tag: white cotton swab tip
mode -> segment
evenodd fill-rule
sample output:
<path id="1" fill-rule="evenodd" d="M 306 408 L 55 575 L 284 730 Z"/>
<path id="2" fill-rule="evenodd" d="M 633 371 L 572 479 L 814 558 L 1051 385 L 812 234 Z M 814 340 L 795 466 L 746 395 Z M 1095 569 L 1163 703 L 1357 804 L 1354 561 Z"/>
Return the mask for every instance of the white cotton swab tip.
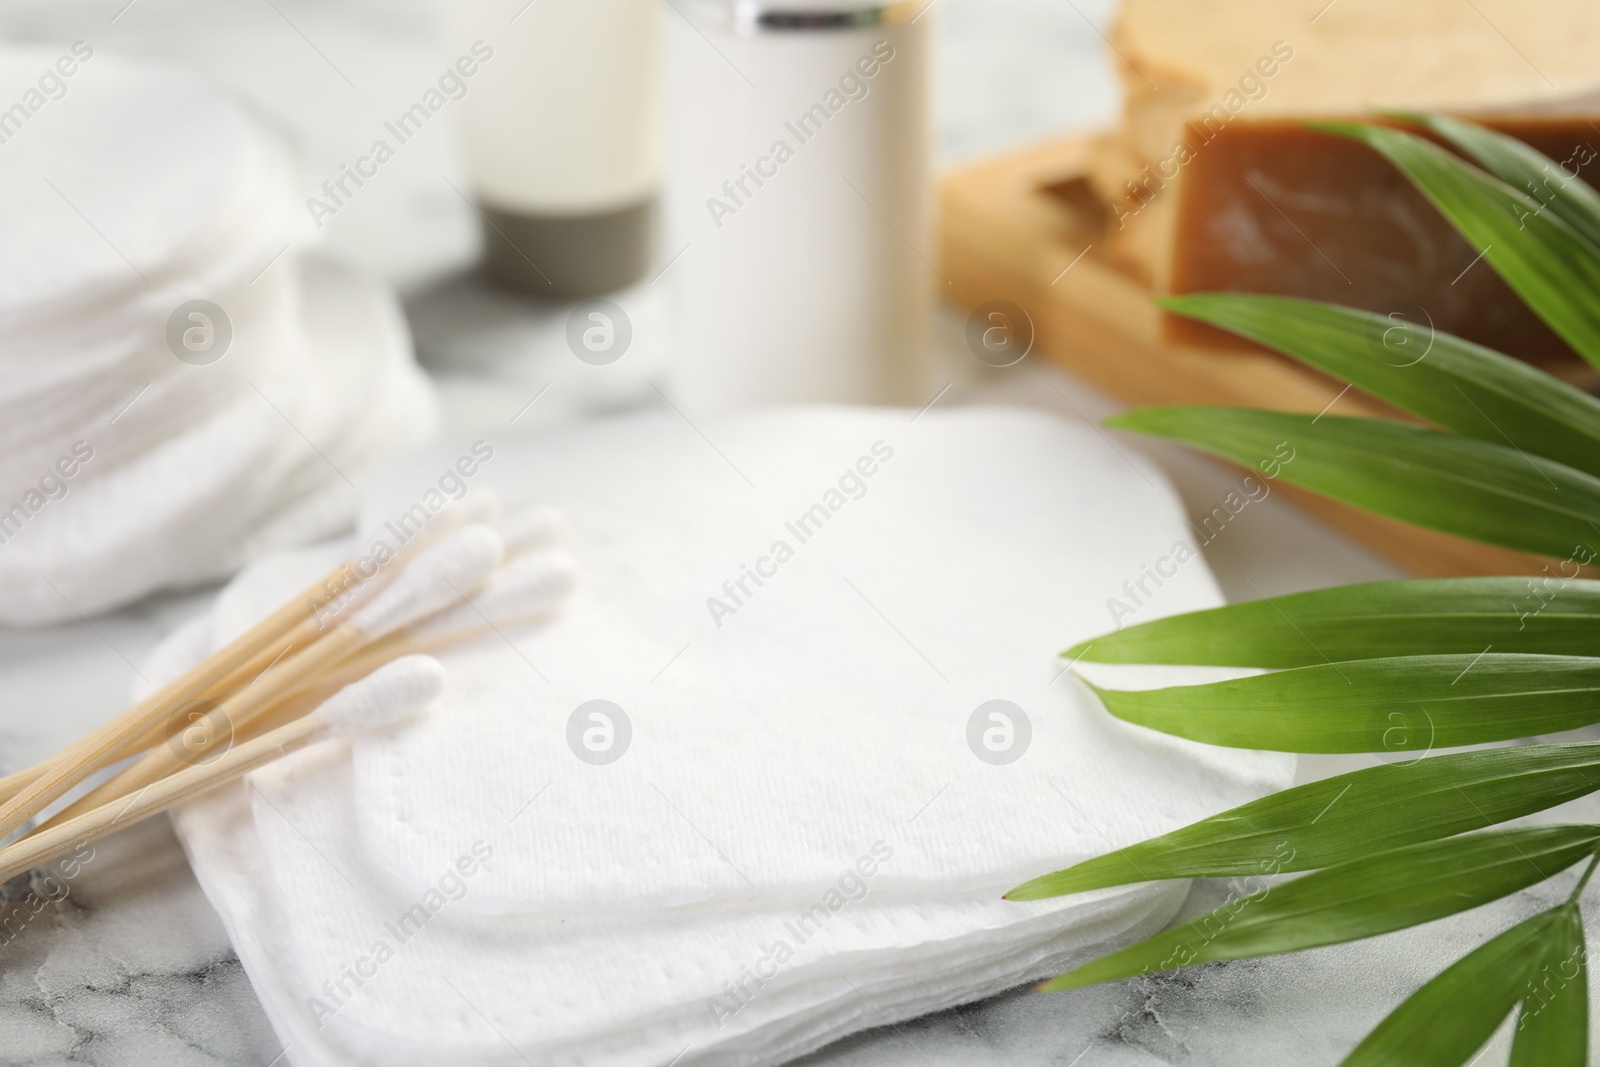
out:
<path id="1" fill-rule="evenodd" d="M 375 638 L 409 625 L 445 608 L 476 591 L 500 563 L 503 556 L 502 541 L 496 532 L 483 524 L 471 524 L 452 532 L 421 553 L 390 584 L 354 615 L 349 624 L 369 637 Z"/>
<path id="2" fill-rule="evenodd" d="M 343 688 L 312 712 L 326 729 L 329 736 L 350 737 L 387 728 L 415 714 L 436 702 L 443 692 L 446 671 L 438 659 L 425 655 L 409 655 L 390 661 L 363 678 Z"/>
<path id="3" fill-rule="evenodd" d="M 411 628 L 408 633 L 412 638 L 424 641 L 443 639 L 493 626 L 512 625 L 555 612 L 571 595 L 577 582 L 577 567 L 569 556 L 556 552 L 539 552 L 514 559 L 496 572 L 484 589 L 468 602 L 446 610 Z"/>
<path id="4" fill-rule="evenodd" d="M 508 559 L 551 547 L 561 540 L 565 533 L 567 525 L 564 514 L 557 509 L 534 506 L 522 508 L 504 516 L 497 526 L 505 545 L 505 553 Z"/>

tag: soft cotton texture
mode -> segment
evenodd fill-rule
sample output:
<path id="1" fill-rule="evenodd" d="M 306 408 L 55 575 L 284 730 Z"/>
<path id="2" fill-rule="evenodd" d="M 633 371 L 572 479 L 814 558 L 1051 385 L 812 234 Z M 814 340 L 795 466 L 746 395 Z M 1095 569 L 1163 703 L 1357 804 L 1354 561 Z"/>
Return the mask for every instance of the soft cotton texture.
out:
<path id="1" fill-rule="evenodd" d="M 390 661 L 360 679 L 341 689 L 317 707 L 313 712 L 333 737 L 350 737 L 392 727 L 397 723 L 422 711 L 438 700 L 443 690 L 445 669 L 432 657 L 424 655 L 406 655 Z"/>
<path id="2" fill-rule="evenodd" d="M 564 510 L 582 580 L 563 615 L 442 653 L 449 683 L 430 716 L 385 735 L 306 751 L 177 814 L 179 833 L 295 1063 L 557 1063 L 561 1064 L 776 1063 L 855 1030 L 973 999 L 1055 971 L 1158 926 L 1182 898 L 1182 884 L 1128 887 L 1027 905 L 1000 901 L 999 892 L 1024 878 L 1176 826 L 1287 784 L 1293 761 L 1283 756 L 1208 749 L 1113 722 L 1067 674 L 1054 651 L 1108 627 L 1106 598 L 1185 535 L 1177 501 L 1090 431 L 1038 415 L 996 410 L 924 413 L 808 409 L 687 425 L 671 414 L 636 417 L 498 448 L 485 476 Z M 338 548 L 277 558 L 246 571 L 207 617 L 175 636 L 144 671 L 159 683 L 328 565 Z M 836 510 L 730 615 L 713 616 L 706 602 L 786 536 L 784 524 L 870 465 Z M 612 764 L 591 765 L 567 746 L 567 721 L 579 703 L 612 699 L 632 720 L 632 746 Z M 1030 718 L 1033 739 L 1018 761 L 994 766 L 968 747 L 968 720 L 981 702 L 1012 699 Z M 1153 615 L 1219 602 L 1199 559 L 1185 563 L 1146 609 Z M 393 477 L 368 510 L 396 514 L 438 473 L 437 456 Z"/>
<path id="3" fill-rule="evenodd" d="M 486 643 L 467 652 L 440 714 L 417 728 L 358 746 L 355 767 L 364 837 L 386 868 L 418 886 L 455 854 L 461 827 L 489 827 L 547 783 L 539 803 L 509 829 L 507 854 L 463 906 L 486 911 L 665 905 L 758 892 L 789 897 L 817 892 L 872 842 L 892 831 L 902 851 L 883 877 L 884 890 L 1007 889 L 1051 864 L 1138 840 L 1168 825 L 1174 812 L 1221 808 L 1242 782 L 1261 790 L 1277 783 L 1282 761 L 1187 745 L 1109 720 L 1053 653 L 1113 625 L 1106 601 L 1187 535 L 1178 506 L 1101 442 L 1046 416 L 998 410 L 926 414 L 800 410 L 724 421 L 712 437 L 729 462 L 672 414 L 575 431 L 515 458 L 516 477 L 565 511 L 586 580 L 562 620 L 517 644 Z M 591 769 L 573 757 L 563 739 L 572 710 L 594 698 L 618 703 L 632 720 L 632 746 L 617 764 Z M 1019 704 L 1031 723 L 1032 742 L 1017 763 L 991 767 L 967 747 L 968 718 L 994 698 Z M 1211 578 L 1195 559 L 1156 592 L 1162 612 L 1217 604 Z M 783 542 L 795 552 L 746 597 L 723 589 Z M 833 494 L 839 507 L 801 543 L 796 518 Z"/>
<path id="4" fill-rule="evenodd" d="M 412 362 L 408 332 L 392 295 L 333 268 L 302 262 L 300 249 L 311 236 L 291 156 L 280 140 L 220 92 L 186 72 L 116 59 L 84 47 L 61 96 L 49 100 L 6 139 L 0 187 L 0 499 L 0 623 L 42 623 L 105 610 L 163 586 L 189 584 L 227 574 L 262 552 L 328 536 L 349 523 L 356 501 L 355 483 L 379 459 L 422 443 L 437 425 L 434 395 Z M 56 49 L 0 50 L 0 99 L 19 99 L 60 59 Z M 192 351 L 172 342 L 168 320 L 196 300 L 207 301 L 216 350 Z M 177 332 L 201 325 L 181 312 Z"/>

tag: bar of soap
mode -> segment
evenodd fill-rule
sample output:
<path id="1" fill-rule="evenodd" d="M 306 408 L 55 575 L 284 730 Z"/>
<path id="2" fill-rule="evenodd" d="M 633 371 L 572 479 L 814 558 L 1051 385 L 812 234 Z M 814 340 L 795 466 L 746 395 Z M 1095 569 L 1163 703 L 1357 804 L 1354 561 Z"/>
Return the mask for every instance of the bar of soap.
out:
<path id="1" fill-rule="evenodd" d="M 1476 118 L 1526 141 L 1592 183 L 1600 168 L 1600 71 L 1591 60 L 1600 44 L 1600 5 L 1561 0 L 1541 6 L 1536 20 L 1507 2 L 1339 0 L 1322 8 L 1263 0 L 1228 0 L 1200 7 L 1175 0 L 1127 0 L 1112 38 L 1127 93 L 1125 124 L 1101 149 L 1091 179 L 1111 207 L 1110 253 L 1165 294 L 1220 289 L 1294 295 L 1429 318 L 1436 327 L 1534 359 L 1565 353 L 1565 346 L 1530 313 L 1468 245 L 1392 166 L 1363 145 L 1303 128 L 1307 119 L 1356 117 L 1396 111 L 1440 111 Z M 1223 335 L 1173 318 L 1167 329 L 1173 340 L 1200 341 Z"/>

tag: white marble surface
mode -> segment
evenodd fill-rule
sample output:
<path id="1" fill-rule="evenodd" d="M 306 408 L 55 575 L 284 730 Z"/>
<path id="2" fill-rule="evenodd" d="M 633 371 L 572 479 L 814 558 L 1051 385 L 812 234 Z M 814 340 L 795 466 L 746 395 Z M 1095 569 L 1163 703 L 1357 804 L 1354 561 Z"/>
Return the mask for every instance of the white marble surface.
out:
<path id="1" fill-rule="evenodd" d="M 1330 1064 L 1407 991 L 1485 935 L 1565 887 L 1559 884 L 1470 915 L 1367 945 L 1223 966 L 1048 997 L 1021 992 L 856 1037 L 808 1058 L 811 1067 L 937 1064 Z M 158 820 L 107 841 L 62 898 L 0 945 L 0 1064 L 272 1064 L 282 1055 L 215 917 L 199 892 L 165 821 Z M 640 341 L 628 358 L 606 369 L 578 364 L 561 343 L 567 308 L 532 305 L 487 291 L 464 272 L 476 249 L 475 219 L 450 184 L 464 184 L 448 127 L 433 124 L 327 230 L 332 251 L 403 288 L 421 353 L 444 387 L 451 433 L 513 433 L 657 400 L 652 386 L 668 356 L 659 338 L 666 298 L 646 285 L 618 297 L 634 317 Z M 0 37 L 29 42 L 91 41 L 106 53 L 166 57 L 196 66 L 234 89 L 289 132 L 305 153 L 308 175 L 323 175 L 366 145 L 370 128 L 434 75 L 448 46 L 433 30 L 433 4 L 418 0 L 13 0 L 0 11 Z M 1117 104 L 1099 34 L 1109 3 L 1048 0 L 939 0 L 941 154 L 949 161 L 1110 119 Z M 27 765 L 121 707 L 133 666 L 168 627 L 197 608 L 203 593 L 164 597 L 108 617 L 36 632 L 0 632 L 0 771 Z M 1204 550 L 1229 596 L 1237 599 L 1395 574 L 1388 566 L 1273 497 L 1255 505 Z M 1099 419 L 1113 407 L 1091 390 L 1031 361 L 1001 372 L 979 366 L 964 349 L 960 316 L 946 309 L 934 335 L 952 389 L 940 404 L 986 399 L 1047 407 L 1073 419 Z M 1196 515 L 1206 512 L 1231 489 L 1235 475 L 1175 448 L 1152 448 Z M 0 887 L 0 900 L 21 902 L 33 884 L 27 875 Z M 1200 909 L 1220 888 L 1197 890 L 1190 907 Z M 1343 768 L 1323 760 L 1306 766 L 1307 776 Z"/>

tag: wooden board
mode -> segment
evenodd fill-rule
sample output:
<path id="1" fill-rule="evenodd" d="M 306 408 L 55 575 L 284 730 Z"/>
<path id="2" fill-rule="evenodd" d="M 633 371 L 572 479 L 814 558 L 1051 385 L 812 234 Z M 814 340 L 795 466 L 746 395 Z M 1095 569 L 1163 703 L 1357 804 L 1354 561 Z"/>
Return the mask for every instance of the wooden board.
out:
<path id="1" fill-rule="evenodd" d="M 1176 345 L 1161 338 L 1161 314 L 1152 304 L 1148 285 L 1104 256 L 1104 219 L 1084 180 L 1092 141 L 1082 138 L 1053 143 L 954 171 L 942 181 L 939 257 L 948 297 L 969 311 L 988 300 L 1010 300 L 1026 310 L 1035 328 L 1034 350 L 1128 404 L 1213 404 L 1317 412 L 1327 409 L 1341 415 L 1404 417 L 1392 408 L 1283 357 L 1257 348 L 1219 349 Z M 1413 573 L 1424 576 L 1539 573 L 1548 560 L 1407 525 L 1289 486 L 1281 486 L 1300 506 Z"/>

